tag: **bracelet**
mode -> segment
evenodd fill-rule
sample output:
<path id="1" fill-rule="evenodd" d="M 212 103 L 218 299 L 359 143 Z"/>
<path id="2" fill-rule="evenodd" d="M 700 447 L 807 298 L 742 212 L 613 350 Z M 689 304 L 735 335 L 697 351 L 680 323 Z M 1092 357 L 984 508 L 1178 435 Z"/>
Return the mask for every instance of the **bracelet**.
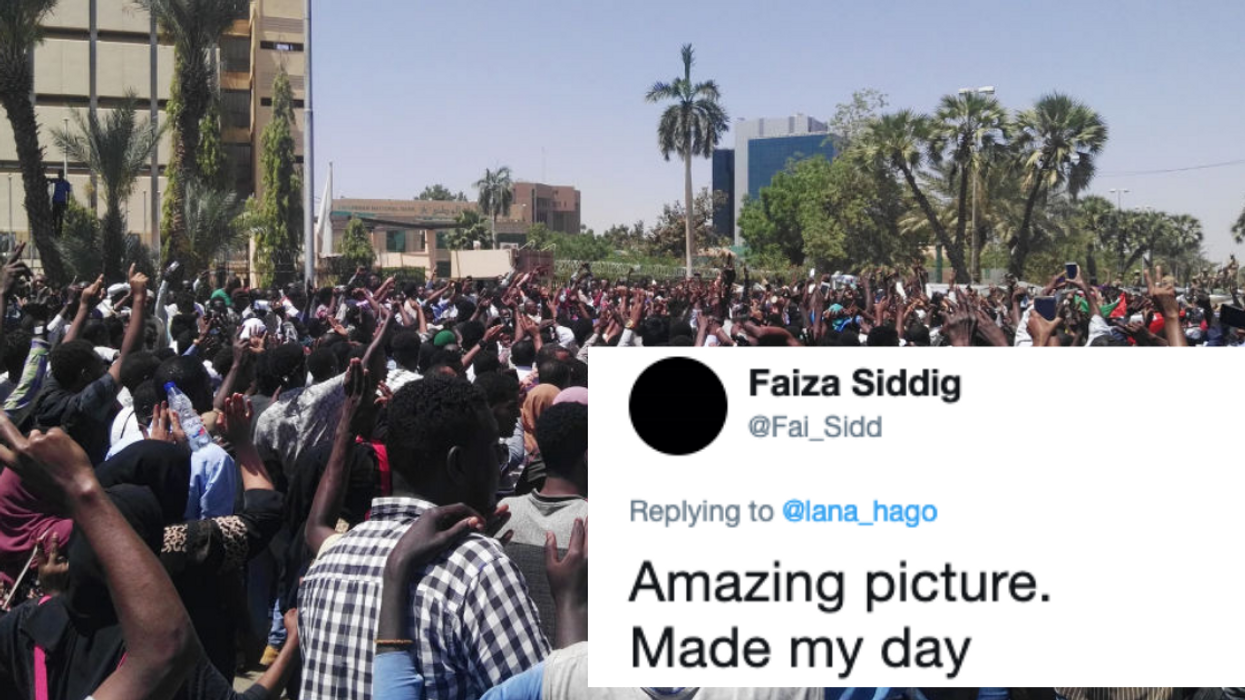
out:
<path id="1" fill-rule="evenodd" d="M 391 647 L 401 649 L 412 647 L 415 641 L 406 639 L 377 639 L 375 643 L 377 647 Z"/>

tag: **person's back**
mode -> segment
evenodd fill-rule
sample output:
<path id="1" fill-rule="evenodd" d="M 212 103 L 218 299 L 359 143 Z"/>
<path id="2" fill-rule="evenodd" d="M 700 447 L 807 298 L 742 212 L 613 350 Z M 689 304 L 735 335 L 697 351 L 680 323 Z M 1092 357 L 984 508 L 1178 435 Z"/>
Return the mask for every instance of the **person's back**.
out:
<path id="1" fill-rule="evenodd" d="M 476 698 L 494 684 L 539 662 L 545 651 L 531 602 L 513 565 L 494 539 L 473 534 L 450 552 L 414 575 L 410 601 L 416 626 L 411 635 L 417 671 L 425 678 L 428 700 Z M 302 698 L 370 697 L 383 567 L 394 545 L 409 526 L 410 517 L 433 507 L 430 503 L 388 498 L 374 500 L 370 521 L 358 525 L 324 552 L 304 577 L 300 594 L 300 635 L 304 664 Z M 491 633 L 493 624 L 527 632 L 529 643 L 512 645 Z M 494 682 L 482 686 L 473 675 L 481 667 Z"/>
<path id="2" fill-rule="evenodd" d="M 547 532 L 554 533 L 560 550 L 564 550 L 569 542 L 575 519 L 588 519 L 587 483 L 588 407 L 577 402 L 551 405 L 541 416 L 537 425 L 536 438 L 545 459 L 548 475 L 542 490 L 502 500 L 501 504 L 509 508 L 511 517 L 506 527 L 514 533 L 505 550 L 523 574 L 540 615 L 542 630 L 548 638 L 554 638 L 555 607 L 545 570 L 545 544 Z"/>
<path id="3" fill-rule="evenodd" d="M 371 696 L 382 577 L 387 558 L 410 524 L 438 504 L 463 503 L 482 514 L 493 514 L 498 480 L 497 426 L 481 390 L 460 379 L 436 377 L 419 380 L 400 389 L 390 401 L 390 425 L 385 442 L 396 497 L 374 499 L 370 519 L 324 549 L 303 580 L 299 608 L 303 658 L 302 699 L 307 700 Z M 429 700 L 468 700 L 539 663 L 549 651 L 523 577 L 495 540 L 473 534 L 450 551 L 425 566 L 412 577 L 406 638 L 413 641 L 411 652 Z"/>

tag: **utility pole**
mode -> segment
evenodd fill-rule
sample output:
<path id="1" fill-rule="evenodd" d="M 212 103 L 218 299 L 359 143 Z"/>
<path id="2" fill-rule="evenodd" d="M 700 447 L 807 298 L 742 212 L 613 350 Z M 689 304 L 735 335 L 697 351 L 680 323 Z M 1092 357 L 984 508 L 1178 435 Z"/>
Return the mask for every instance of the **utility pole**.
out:
<path id="1" fill-rule="evenodd" d="M 312 20 L 313 0 L 305 0 L 305 32 L 304 45 L 305 67 L 304 134 L 304 157 L 303 180 L 305 208 L 304 215 L 304 266 L 305 282 L 309 284 L 314 282 L 316 256 L 315 251 L 314 228 L 315 211 L 314 200 L 314 119 L 313 96 L 312 49 L 313 18 Z"/>

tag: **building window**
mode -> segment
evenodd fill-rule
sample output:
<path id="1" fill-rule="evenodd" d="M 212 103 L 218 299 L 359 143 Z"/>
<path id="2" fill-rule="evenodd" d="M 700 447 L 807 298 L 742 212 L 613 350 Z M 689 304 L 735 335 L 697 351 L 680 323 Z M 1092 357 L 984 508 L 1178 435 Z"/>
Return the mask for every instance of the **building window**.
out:
<path id="1" fill-rule="evenodd" d="M 386 236 L 386 251 L 392 253 L 403 253 L 407 250 L 406 246 L 407 232 L 403 230 L 389 230 Z"/>
<path id="2" fill-rule="evenodd" d="M 438 261 L 435 266 L 436 272 L 436 276 L 440 278 L 449 278 L 451 274 L 451 263 L 448 261 Z"/>
<path id="3" fill-rule="evenodd" d="M 423 252 L 427 250 L 427 231 L 417 231 L 414 236 L 415 246 L 415 250 L 419 252 Z"/>
<path id="4" fill-rule="evenodd" d="M 272 97 L 263 97 L 261 100 L 261 106 L 266 107 L 272 107 Z M 302 109 L 304 106 L 304 100 L 300 99 L 293 99 L 293 105 L 295 109 Z"/>
<path id="5" fill-rule="evenodd" d="M 221 102 L 224 115 L 224 126 L 228 128 L 249 129 L 251 118 L 251 95 L 249 91 L 240 91 L 222 90 L 221 95 Z"/>
<path id="6" fill-rule="evenodd" d="M 438 231 L 436 234 L 436 247 L 439 249 L 444 249 L 447 247 L 446 242 L 446 233 L 443 231 Z"/>
<path id="7" fill-rule="evenodd" d="M 249 73 L 251 66 L 251 46 L 249 37 L 222 37 L 220 45 L 221 69 L 226 72 Z"/>
<path id="8" fill-rule="evenodd" d="M 300 43 L 263 41 L 261 41 L 261 48 L 264 49 L 285 52 L 300 52 L 304 51 L 304 45 Z"/>

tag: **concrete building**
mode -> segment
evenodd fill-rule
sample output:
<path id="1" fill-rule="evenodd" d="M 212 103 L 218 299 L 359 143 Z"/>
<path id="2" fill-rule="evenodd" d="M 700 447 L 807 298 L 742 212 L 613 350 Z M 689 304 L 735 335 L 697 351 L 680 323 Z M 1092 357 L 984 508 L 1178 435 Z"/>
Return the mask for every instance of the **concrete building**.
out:
<path id="1" fill-rule="evenodd" d="M 582 219 L 582 209 L 581 194 L 576 188 L 569 186 L 556 186 L 527 182 L 516 182 L 513 187 L 513 197 L 511 211 L 508 220 L 532 225 L 536 223 L 542 223 L 551 230 L 571 234 L 579 233 Z"/>
<path id="2" fill-rule="evenodd" d="M 790 161 L 820 155 L 832 160 L 835 154 L 827 124 L 802 113 L 789 117 L 742 120 L 734 124 L 735 145 L 732 169 L 724 167 L 727 156 L 723 155 L 722 181 L 718 180 L 718 157 L 715 153 L 714 189 L 726 192 L 733 203 L 733 212 L 731 218 L 736 246 L 741 244 L 738 220 L 745 196 L 757 198 L 762 188 L 768 186 L 775 175 L 785 169 Z M 732 178 L 729 185 L 725 180 L 728 175 Z"/>
<path id="3" fill-rule="evenodd" d="M 429 278 L 436 276 L 447 277 L 451 275 L 451 254 L 444 241 L 444 232 L 452 227 L 464 210 L 477 210 L 477 204 L 469 202 L 334 198 L 331 215 L 334 251 L 340 250 L 341 239 L 351 218 L 360 218 L 369 230 L 378 265 L 384 268 L 423 268 Z"/>
<path id="4" fill-rule="evenodd" d="M 159 36 L 151 17 L 134 3 L 117 0 L 60 0 L 46 22 L 46 40 L 36 49 L 34 58 L 36 114 L 49 177 L 65 160 L 52 141 L 51 130 L 71 126 L 71 111 L 97 108 L 102 114 L 121 105 L 128 92 L 136 96 L 145 117 L 154 113 L 160 124 L 168 122 L 165 112 L 173 76 L 174 52 L 170 42 Z M 240 196 L 250 196 L 259 185 L 259 154 L 263 128 L 271 119 L 272 82 L 280 65 L 290 74 L 296 107 L 301 107 L 304 94 L 302 0 L 252 0 L 248 9 L 222 36 L 216 57 L 222 100 L 222 132 Z M 0 237 L 0 247 L 28 239 L 23 190 L 14 142 L 8 119 L 0 119 L 0 229 L 17 235 Z M 170 136 L 166 136 L 159 148 L 154 169 L 143 174 L 125 208 L 130 233 L 153 247 L 158 240 L 161 195 L 165 188 L 163 173 L 170 156 Z M 84 163 L 68 162 L 68 175 L 78 202 L 90 207 L 90 174 Z M 299 159 L 302 153 L 301 114 L 298 110 L 295 137 Z"/>

